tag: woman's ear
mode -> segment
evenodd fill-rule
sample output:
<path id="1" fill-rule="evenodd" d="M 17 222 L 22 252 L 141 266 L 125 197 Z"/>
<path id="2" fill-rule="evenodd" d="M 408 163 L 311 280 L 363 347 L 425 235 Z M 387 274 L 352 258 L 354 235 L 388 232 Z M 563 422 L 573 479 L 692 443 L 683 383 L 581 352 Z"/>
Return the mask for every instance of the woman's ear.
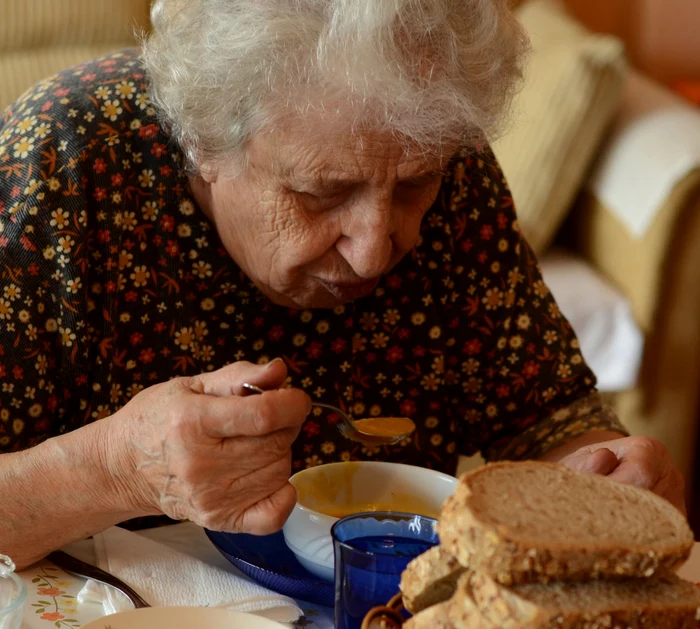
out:
<path id="1" fill-rule="evenodd" d="M 211 187 L 216 180 L 216 176 L 210 181 L 206 179 L 201 171 L 196 175 L 190 175 L 189 179 L 191 191 L 198 206 L 207 217 L 212 221 L 212 192 Z"/>
<path id="2" fill-rule="evenodd" d="M 217 182 L 219 169 L 211 162 L 207 162 L 200 165 L 198 176 L 206 183 L 211 185 Z"/>

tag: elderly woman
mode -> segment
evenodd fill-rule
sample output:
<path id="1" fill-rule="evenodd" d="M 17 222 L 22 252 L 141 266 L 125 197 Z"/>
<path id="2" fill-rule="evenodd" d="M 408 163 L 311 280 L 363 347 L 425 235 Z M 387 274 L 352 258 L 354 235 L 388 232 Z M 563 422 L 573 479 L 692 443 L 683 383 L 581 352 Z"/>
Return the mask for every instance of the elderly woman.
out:
<path id="1" fill-rule="evenodd" d="M 653 489 L 683 509 L 682 481 L 663 446 L 649 439 L 631 437 L 600 401 L 574 335 L 541 279 L 534 256 L 521 236 L 506 183 L 486 143 L 496 131 L 518 77 L 525 40 L 503 0 L 157 0 L 153 9 L 153 31 L 140 51 L 126 51 L 74 68 L 38 84 L 6 111 L 0 125 L 0 478 L 3 550 L 25 566 L 55 548 L 133 518 L 161 514 L 220 530 L 266 534 L 281 528 L 296 499 L 289 472 L 331 461 L 378 459 L 428 466 L 454 474 L 459 456 L 481 451 L 488 460 L 544 458 Z M 373 449 L 340 437 L 336 417 L 312 410 L 311 398 L 342 406 L 356 416 L 410 416 L 418 425 L 415 435 L 394 446 Z M 260 396 L 243 396 L 244 381 L 269 390 Z"/>

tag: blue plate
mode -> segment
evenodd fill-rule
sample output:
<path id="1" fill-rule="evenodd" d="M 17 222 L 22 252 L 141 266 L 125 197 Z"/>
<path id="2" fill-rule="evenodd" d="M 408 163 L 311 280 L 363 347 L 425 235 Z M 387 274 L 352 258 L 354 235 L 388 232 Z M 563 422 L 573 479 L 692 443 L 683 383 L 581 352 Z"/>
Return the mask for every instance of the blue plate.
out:
<path id="1" fill-rule="evenodd" d="M 208 537 L 223 556 L 242 572 L 263 586 L 284 595 L 314 604 L 329 607 L 334 607 L 334 584 L 319 579 L 303 568 L 286 544 L 282 532 L 267 536 L 257 536 L 242 534 L 230 534 L 205 530 Z"/>

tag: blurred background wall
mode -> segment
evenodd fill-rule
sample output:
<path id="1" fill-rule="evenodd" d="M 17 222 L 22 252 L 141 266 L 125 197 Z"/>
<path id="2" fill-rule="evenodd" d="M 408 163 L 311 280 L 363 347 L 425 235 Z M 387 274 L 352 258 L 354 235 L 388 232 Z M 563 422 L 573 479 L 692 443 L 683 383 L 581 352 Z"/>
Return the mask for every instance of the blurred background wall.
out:
<path id="1" fill-rule="evenodd" d="M 615 34 L 625 41 L 629 57 L 636 66 L 659 81 L 672 84 L 680 80 L 700 79 L 700 0 L 565 0 L 566 5 L 575 16 L 593 30 Z"/>

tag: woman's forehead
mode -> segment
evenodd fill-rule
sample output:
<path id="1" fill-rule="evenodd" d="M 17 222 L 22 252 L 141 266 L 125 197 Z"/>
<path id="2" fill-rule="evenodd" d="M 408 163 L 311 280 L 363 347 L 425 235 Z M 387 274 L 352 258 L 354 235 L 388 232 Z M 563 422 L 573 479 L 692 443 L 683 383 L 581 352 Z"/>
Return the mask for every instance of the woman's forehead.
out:
<path id="1" fill-rule="evenodd" d="M 372 178 L 378 170 L 389 169 L 402 179 L 423 176 L 444 169 L 458 146 L 445 146 L 426 151 L 398 137 L 394 133 L 380 130 L 358 130 L 337 125 L 325 127 L 320 125 L 314 129 L 307 125 L 288 127 L 255 138 L 249 146 L 249 158 L 255 165 L 266 167 L 282 177 L 298 180 L 331 180 L 338 183 L 352 184 Z"/>

